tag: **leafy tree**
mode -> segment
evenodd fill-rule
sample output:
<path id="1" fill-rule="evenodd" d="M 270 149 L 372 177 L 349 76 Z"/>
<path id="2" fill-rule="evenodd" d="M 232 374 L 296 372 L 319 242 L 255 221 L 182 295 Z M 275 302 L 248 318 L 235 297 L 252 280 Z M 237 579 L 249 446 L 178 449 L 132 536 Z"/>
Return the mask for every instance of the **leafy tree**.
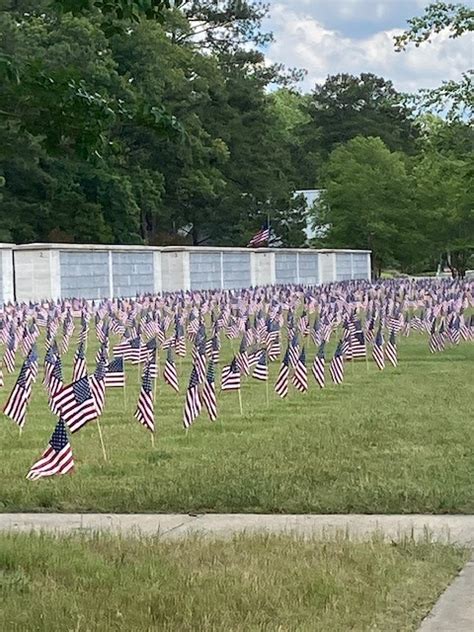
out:
<path id="1" fill-rule="evenodd" d="M 474 201 L 471 185 L 473 174 L 471 155 L 471 138 L 469 125 L 459 122 L 448 123 L 430 116 L 429 125 L 425 125 L 421 152 L 415 159 L 412 173 L 415 186 L 414 203 L 414 212 L 419 216 L 424 218 L 423 230 L 427 238 L 428 251 L 431 268 L 439 262 L 449 267 L 454 277 L 464 277 L 466 270 L 474 264 Z"/>
<path id="2" fill-rule="evenodd" d="M 340 74 L 328 77 L 324 84 L 316 86 L 311 95 L 308 110 L 310 121 L 301 129 L 301 140 L 307 159 L 304 175 L 306 179 L 306 188 L 315 185 L 317 181 L 317 175 L 322 165 L 334 148 L 359 135 L 379 137 L 393 151 L 398 150 L 413 152 L 418 131 L 412 112 L 404 103 L 403 96 L 394 89 L 392 82 L 368 73 L 363 73 L 358 77 L 347 74 Z"/>
<path id="3" fill-rule="evenodd" d="M 395 47 L 398 52 L 405 50 L 410 43 L 418 47 L 425 42 L 430 42 L 431 35 L 447 30 L 450 38 L 457 38 L 474 30 L 474 10 L 466 5 L 441 2 L 434 2 L 427 6 L 423 15 L 408 20 L 409 27 L 402 34 L 394 37 Z M 440 87 L 430 90 L 425 89 L 420 91 L 418 97 L 408 97 L 414 104 L 429 109 L 435 108 L 440 112 L 447 112 L 447 116 L 451 119 L 460 119 L 472 117 L 474 102 L 473 70 L 471 69 L 463 73 L 459 81 L 452 80 L 444 82 Z"/>
<path id="4" fill-rule="evenodd" d="M 324 184 L 326 191 L 322 203 L 318 207 L 315 219 L 316 226 L 325 233 L 325 237 L 319 240 L 319 244 L 329 247 L 368 249 L 372 251 L 373 272 L 379 276 L 383 267 L 396 265 L 406 269 L 417 257 L 417 249 L 424 245 L 424 236 L 418 231 L 419 225 L 412 211 L 410 177 L 406 169 L 404 157 L 398 153 L 390 151 L 380 138 L 358 136 L 332 151 L 324 171 Z"/>

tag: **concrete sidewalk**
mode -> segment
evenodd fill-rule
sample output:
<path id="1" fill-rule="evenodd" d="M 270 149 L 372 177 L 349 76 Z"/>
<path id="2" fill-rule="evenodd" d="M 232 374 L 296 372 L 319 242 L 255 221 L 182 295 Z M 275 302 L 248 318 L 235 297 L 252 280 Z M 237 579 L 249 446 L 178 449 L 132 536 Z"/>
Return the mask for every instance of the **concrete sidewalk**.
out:
<path id="1" fill-rule="evenodd" d="M 422 539 L 428 537 L 434 541 L 453 543 L 474 548 L 474 515 L 287 515 L 245 514 L 208 514 L 198 515 L 176 514 L 21 514 L 6 514 L 0 514 L 0 530 L 60 532 L 64 533 L 96 530 L 123 533 L 161 534 L 165 538 L 176 538 L 194 534 L 219 537 L 229 537 L 236 533 L 243 532 L 291 533 L 308 536 L 312 535 L 331 537 L 342 533 L 355 540 L 363 540 L 379 534 L 392 541 L 407 536 Z"/>

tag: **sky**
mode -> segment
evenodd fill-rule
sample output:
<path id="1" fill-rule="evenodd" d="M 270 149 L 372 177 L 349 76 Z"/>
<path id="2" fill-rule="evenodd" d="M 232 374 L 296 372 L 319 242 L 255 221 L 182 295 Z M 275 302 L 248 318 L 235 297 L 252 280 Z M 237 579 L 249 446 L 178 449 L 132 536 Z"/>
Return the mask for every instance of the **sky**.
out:
<path id="1" fill-rule="evenodd" d="M 422 14 L 425 6 L 430 3 L 425 0 L 267 0 L 270 5 L 270 16 L 265 25 L 274 33 L 275 41 L 266 48 L 266 55 L 271 63 L 282 63 L 288 67 L 305 68 L 308 73 L 300 88 L 306 91 L 311 90 L 316 83 L 322 83 L 329 74 L 370 72 L 391 80 L 399 91 L 414 92 L 421 88 L 432 88 L 441 84 L 443 80 L 460 78 L 461 73 L 474 65 L 473 37 L 468 34 L 454 40 L 448 38 L 447 33 L 435 35 L 431 44 L 426 42 L 418 48 L 411 46 L 403 53 L 396 53 L 393 44 L 393 36 L 403 31 L 408 18 Z"/>

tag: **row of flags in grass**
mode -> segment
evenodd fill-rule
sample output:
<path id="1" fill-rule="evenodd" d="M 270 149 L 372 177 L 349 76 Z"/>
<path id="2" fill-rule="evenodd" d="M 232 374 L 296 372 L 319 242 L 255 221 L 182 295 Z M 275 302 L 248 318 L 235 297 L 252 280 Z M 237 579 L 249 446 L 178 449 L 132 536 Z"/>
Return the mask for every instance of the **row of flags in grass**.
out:
<path id="1" fill-rule="evenodd" d="M 250 378 L 269 383 L 269 363 L 279 361 L 278 374 L 273 389 L 279 397 L 286 398 L 291 387 L 302 393 L 307 392 L 313 378 L 318 387 L 326 386 L 326 350 L 329 342 L 338 335 L 336 349 L 328 362 L 330 379 L 337 386 L 344 381 L 346 363 L 371 357 L 380 371 L 388 364 L 398 366 L 397 337 L 419 332 L 429 334 L 429 348 L 433 353 L 464 341 L 474 340 L 474 317 L 468 313 L 474 307 L 472 282 L 399 281 L 371 284 L 364 282 L 341 283 L 315 287 L 279 286 L 229 291 L 178 292 L 164 295 L 145 295 L 130 299 L 119 299 L 90 302 L 80 299 L 5 306 L 0 314 L 0 344 L 4 347 L 3 364 L 8 373 L 15 370 L 18 352 L 25 356 L 18 378 L 5 404 L 4 413 L 23 428 L 32 391 L 38 372 L 38 342 L 40 331 L 44 331 L 45 356 L 43 381 L 52 413 L 59 418 L 58 425 L 73 433 L 103 414 L 107 388 L 126 388 L 125 362 L 144 367 L 135 414 L 136 419 L 151 432 L 155 432 L 154 385 L 160 373 L 159 351 L 166 355 L 162 376 L 165 384 L 177 394 L 181 390 L 175 358 L 191 357 L 192 368 L 183 406 L 183 425 L 187 430 L 202 413 L 214 422 L 218 417 L 218 391 L 240 391 L 243 379 Z M 75 330 L 77 334 L 71 383 L 64 384 L 61 358 L 70 347 Z M 94 372 L 89 375 L 86 355 L 92 320 L 99 345 Z M 230 362 L 221 368 L 220 383 L 216 384 L 222 337 L 237 347 Z M 306 361 L 313 345 L 315 349 L 312 364 Z M 4 381 L 0 365 L 0 387 Z M 61 445 L 56 437 L 54 445 Z"/>

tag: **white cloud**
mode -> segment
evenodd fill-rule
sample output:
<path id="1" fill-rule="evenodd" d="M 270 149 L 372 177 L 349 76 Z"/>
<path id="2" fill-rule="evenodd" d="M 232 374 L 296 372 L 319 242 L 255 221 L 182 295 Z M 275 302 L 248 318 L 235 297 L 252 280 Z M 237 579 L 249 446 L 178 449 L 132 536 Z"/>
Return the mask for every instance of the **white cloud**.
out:
<path id="1" fill-rule="evenodd" d="M 290 67 L 306 68 L 309 74 L 302 87 L 307 90 L 324 81 L 327 75 L 343 72 L 358 74 L 362 72 L 372 72 L 393 81 L 397 89 L 411 92 L 423 88 L 437 87 L 444 80 L 459 78 L 462 72 L 471 66 L 473 53 L 471 38 L 467 35 L 455 40 L 449 38 L 447 33 L 441 33 L 433 37 L 431 43 L 424 44 L 418 48 L 411 47 L 401 54 L 394 51 L 393 38 L 401 29 L 382 30 L 364 38 L 351 37 L 333 29 L 326 28 L 309 13 L 310 2 L 300 0 L 298 11 L 280 3 L 271 6 L 272 26 L 276 41 L 267 49 L 267 56 L 273 62 L 281 62 Z M 344 10 L 362 11 L 364 0 L 342 0 Z M 385 5 L 383 1 L 369 3 L 372 12 Z"/>

